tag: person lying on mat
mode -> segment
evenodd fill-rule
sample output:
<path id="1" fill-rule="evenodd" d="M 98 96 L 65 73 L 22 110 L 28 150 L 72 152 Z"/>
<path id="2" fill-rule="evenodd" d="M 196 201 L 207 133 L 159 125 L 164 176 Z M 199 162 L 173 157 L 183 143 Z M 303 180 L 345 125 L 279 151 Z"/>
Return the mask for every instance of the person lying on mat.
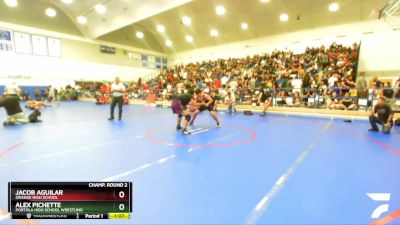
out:
<path id="1" fill-rule="evenodd" d="M 44 101 L 40 101 L 32 100 L 31 101 L 27 101 L 26 104 L 26 108 L 33 110 L 38 109 L 44 108 L 47 107 Z"/>
<path id="2" fill-rule="evenodd" d="M 6 96 L 0 100 L 0 107 L 4 107 L 7 113 L 7 118 L 3 123 L 4 126 L 10 125 L 14 125 L 19 124 L 19 123 L 24 124 L 29 122 L 28 118 L 26 117 L 21 108 L 19 102 L 19 97 L 15 96 Z"/>
<path id="3" fill-rule="evenodd" d="M 387 103 L 386 105 L 386 101 L 385 97 L 381 96 L 382 97 L 379 97 L 376 105 L 372 108 L 371 113 L 369 117 L 369 122 L 370 120 L 371 127 L 368 131 L 374 131 L 378 132 L 379 130 L 377 123 L 382 125 L 383 127 L 382 133 L 389 134 L 391 129 L 393 125 L 393 116 L 394 114 L 391 108 Z M 377 114 L 377 116 L 374 115 Z"/>

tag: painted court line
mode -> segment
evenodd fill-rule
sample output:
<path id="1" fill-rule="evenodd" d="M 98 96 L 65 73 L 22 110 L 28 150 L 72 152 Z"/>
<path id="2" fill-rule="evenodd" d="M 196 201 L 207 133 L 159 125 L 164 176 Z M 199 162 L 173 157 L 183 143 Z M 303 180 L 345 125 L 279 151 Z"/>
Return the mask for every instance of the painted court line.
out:
<path id="1" fill-rule="evenodd" d="M 323 134 L 327 132 L 333 121 L 334 120 L 330 120 L 317 135 L 296 160 L 287 170 L 275 183 L 274 185 L 269 191 L 259 202 L 252 211 L 248 217 L 246 224 L 255 224 L 264 213 L 271 203 L 272 201 L 277 195 L 283 187 L 299 166 L 304 160 L 314 147 L 316 143 L 320 140 Z"/>
<path id="2" fill-rule="evenodd" d="M 112 142 L 107 142 L 99 144 L 86 146 L 77 148 L 72 150 L 68 150 L 66 151 L 53 153 L 41 155 L 42 156 L 33 157 L 28 159 L 24 159 L 19 161 L 6 163 L 4 164 L 0 164 L 0 168 L 16 164 L 28 163 L 29 162 L 45 159 L 56 157 L 72 153 L 76 153 L 77 152 L 90 150 L 91 151 L 95 150 L 97 148 L 118 142 L 119 141 L 114 141 Z"/>
<path id="3" fill-rule="evenodd" d="M 202 133 L 209 131 L 209 129 L 204 129 L 206 130 L 201 130 L 196 132 L 192 132 L 192 135 L 194 135 Z"/>
<path id="4" fill-rule="evenodd" d="M 400 218 L 400 209 L 397 209 L 396 211 L 384 217 L 370 223 L 367 225 L 385 225 Z"/>
<path id="5" fill-rule="evenodd" d="M 149 163 L 147 163 L 143 165 L 131 170 L 129 170 L 120 174 L 105 178 L 101 181 L 105 181 L 104 182 L 117 180 L 119 179 L 127 176 L 138 172 L 150 167 L 152 167 L 158 164 L 162 164 L 176 157 L 175 153 L 171 155 L 167 156 L 160 159 L 156 161 Z"/>
<path id="6" fill-rule="evenodd" d="M 4 150 L 5 151 L 0 152 L 0 158 L 1 158 L 10 152 L 15 150 L 16 149 L 21 145 L 27 142 L 24 140 L 21 141 L 11 146 Z"/>
<path id="7" fill-rule="evenodd" d="M 80 132 L 70 133 L 60 134 L 51 136 L 43 137 L 30 138 L 24 139 L 13 145 L 4 150 L 5 151 L 0 152 L 0 158 L 4 156 L 10 152 L 13 151 L 19 147 L 27 142 L 38 141 L 48 140 L 57 138 L 61 138 L 69 136 L 79 135 L 89 133 L 91 132 L 89 130 L 85 130 Z"/>

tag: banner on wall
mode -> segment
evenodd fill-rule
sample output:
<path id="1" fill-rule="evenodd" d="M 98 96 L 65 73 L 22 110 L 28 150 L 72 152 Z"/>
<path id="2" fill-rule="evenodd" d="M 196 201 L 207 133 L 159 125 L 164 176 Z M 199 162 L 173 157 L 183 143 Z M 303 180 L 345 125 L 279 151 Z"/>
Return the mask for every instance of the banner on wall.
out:
<path id="1" fill-rule="evenodd" d="M 27 54 L 32 54 L 32 51 L 31 38 L 30 34 L 22 33 L 18 32 L 14 32 L 14 40 L 16 53 Z"/>
<path id="2" fill-rule="evenodd" d="M 148 56 L 148 68 L 153 69 L 155 68 L 155 57 L 153 56 Z"/>
<path id="3" fill-rule="evenodd" d="M 3 30 L 0 29 L 0 52 L 12 52 L 13 50 L 13 44 L 11 35 L 11 31 Z"/>
<path id="4" fill-rule="evenodd" d="M 61 57 L 61 40 L 59 39 L 53 38 L 49 38 L 47 39 L 48 43 L 48 55 L 52 57 Z"/>
<path id="5" fill-rule="evenodd" d="M 140 62 L 141 60 L 141 55 L 140 54 L 132 53 L 130 52 L 128 55 L 129 59 L 131 59 L 131 60 Z"/>
<path id="6" fill-rule="evenodd" d="M 167 59 L 151 55 L 147 55 L 141 54 L 140 56 L 141 62 L 141 66 L 144 68 L 155 69 L 159 69 L 159 70 L 168 68 L 167 67 Z"/>
<path id="7" fill-rule="evenodd" d="M 34 55 L 43 56 L 48 56 L 48 52 L 47 41 L 46 37 L 42 36 L 34 35 L 32 35 L 32 47 L 33 53 Z"/>
<path id="8" fill-rule="evenodd" d="M 162 58 L 162 62 L 161 66 L 162 64 L 162 69 L 165 70 L 167 70 L 168 66 L 168 62 L 167 58 Z"/>

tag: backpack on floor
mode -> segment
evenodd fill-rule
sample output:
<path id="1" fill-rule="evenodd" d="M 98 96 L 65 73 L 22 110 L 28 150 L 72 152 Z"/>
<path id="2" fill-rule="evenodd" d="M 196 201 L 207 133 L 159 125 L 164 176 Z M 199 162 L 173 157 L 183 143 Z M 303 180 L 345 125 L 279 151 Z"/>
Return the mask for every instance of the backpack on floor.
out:
<path id="1" fill-rule="evenodd" d="M 248 110 L 245 110 L 244 113 L 244 115 L 253 115 L 252 111 Z"/>
<path id="2" fill-rule="evenodd" d="M 398 119 L 394 121 L 394 123 L 396 126 L 400 126 L 400 118 L 398 118 Z"/>

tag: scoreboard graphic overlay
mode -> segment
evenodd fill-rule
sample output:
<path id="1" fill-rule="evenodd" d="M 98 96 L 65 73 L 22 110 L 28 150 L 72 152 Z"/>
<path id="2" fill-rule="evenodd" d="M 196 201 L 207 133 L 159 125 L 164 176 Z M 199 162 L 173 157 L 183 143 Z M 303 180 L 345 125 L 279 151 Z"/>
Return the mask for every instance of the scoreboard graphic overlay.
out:
<path id="1" fill-rule="evenodd" d="M 9 200 L 8 210 L 12 219 L 130 219 L 130 214 L 132 211 L 132 182 L 8 182 Z"/>

